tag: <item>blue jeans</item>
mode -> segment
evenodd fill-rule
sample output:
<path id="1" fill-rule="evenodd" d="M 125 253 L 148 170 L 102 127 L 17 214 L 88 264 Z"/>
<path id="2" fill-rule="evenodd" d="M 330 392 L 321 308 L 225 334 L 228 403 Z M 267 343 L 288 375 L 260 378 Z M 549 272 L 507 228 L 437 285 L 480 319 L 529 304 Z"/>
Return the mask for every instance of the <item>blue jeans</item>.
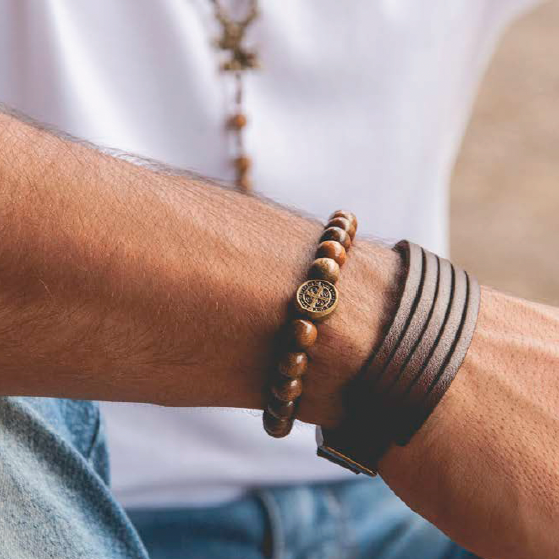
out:
<path id="1" fill-rule="evenodd" d="M 436 528 L 414 513 L 398 499 L 380 478 L 371 479 L 356 476 L 355 480 L 334 483 L 273 488 L 256 491 L 251 495 L 236 502 L 214 507 L 141 510 L 133 509 L 128 512 L 147 548 L 151 559 L 432 559 L 463 559 L 475 557 L 453 543 Z"/>
<path id="2" fill-rule="evenodd" d="M 0 398 L 0 559 L 195 559 L 259 559 L 263 558 L 294 559 L 364 558 L 371 559 L 448 559 L 473 557 L 452 543 L 435 528 L 406 508 L 380 480 L 359 479 L 335 484 L 263 489 L 235 502 L 215 507 L 150 511 L 134 510 L 126 514 L 113 498 L 109 489 L 107 452 L 97 405 L 92 402 L 33 398 Z"/>

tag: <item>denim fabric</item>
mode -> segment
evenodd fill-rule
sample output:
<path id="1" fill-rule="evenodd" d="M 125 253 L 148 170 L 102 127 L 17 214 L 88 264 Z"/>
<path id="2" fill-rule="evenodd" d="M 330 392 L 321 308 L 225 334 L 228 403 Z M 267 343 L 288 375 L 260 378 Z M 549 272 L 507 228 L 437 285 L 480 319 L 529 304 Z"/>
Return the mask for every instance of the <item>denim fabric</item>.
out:
<path id="1" fill-rule="evenodd" d="M 108 464 L 105 444 L 97 406 L 92 402 L 33 398 L 0 398 L 0 559 L 147 559 L 147 555 L 128 519 L 112 497 L 108 487 Z"/>
<path id="2" fill-rule="evenodd" d="M 152 559 L 427 559 L 463 559 L 475 557 L 452 542 L 436 528 L 414 513 L 391 492 L 381 479 L 356 478 L 355 481 L 264 489 L 243 499 L 226 505 L 205 508 L 155 509 L 151 510 L 133 509 L 128 511 Z"/>
<path id="3" fill-rule="evenodd" d="M 462 559 L 473 557 L 450 542 L 442 533 L 415 514 L 396 498 L 381 480 L 359 479 L 347 482 L 263 489 L 235 502 L 215 507 L 162 510 L 132 510 L 128 517 L 113 498 L 108 487 L 108 463 L 102 425 L 96 403 L 80 401 L 31 398 L 0 398 L 0 559 L 149 559 L 132 521 L 144 541 L 151 559 L 420 559 Z"/>

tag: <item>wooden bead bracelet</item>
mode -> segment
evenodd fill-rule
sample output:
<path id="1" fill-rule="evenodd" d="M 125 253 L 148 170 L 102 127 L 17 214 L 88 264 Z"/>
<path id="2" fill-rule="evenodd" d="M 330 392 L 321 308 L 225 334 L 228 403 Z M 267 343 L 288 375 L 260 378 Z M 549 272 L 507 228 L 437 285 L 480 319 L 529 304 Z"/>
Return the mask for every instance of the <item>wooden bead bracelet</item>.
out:
<path id="1" fill-rule="evenodd" d="M 279 438 L 287 436 L 292 429 L 298 401 L 302 393 L 303 387 L 302 378 L 306 372 L 308 363 L 307 350 L 317 341 L 318 331 L 314 321 L 325 319 L 336 308 L 338 301 L 338 293 L 335 285 L 339 278 L 341 268 L 345 262 L 357 229 L 357 220 L 354 214 L 340 209 L 331 215 L 321 237 L 314 261 L 309 271 L 309 279 L 301 284 L 296 291 L 295 302 L 296 317 L 289 323 L 286 340 L 286 351 L 280 360 L 268 387 L 267 406 L 263 415 L 263 423 L 265 431 L 272 437 Z"/>

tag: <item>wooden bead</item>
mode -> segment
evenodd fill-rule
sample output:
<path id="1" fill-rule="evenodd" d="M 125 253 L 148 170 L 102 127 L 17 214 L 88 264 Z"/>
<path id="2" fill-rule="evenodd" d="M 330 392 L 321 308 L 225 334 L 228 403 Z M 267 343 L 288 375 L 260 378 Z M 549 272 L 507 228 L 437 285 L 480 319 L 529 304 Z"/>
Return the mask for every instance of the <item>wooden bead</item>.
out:
<path id="1" fill-rule="evenodd" d="M 239 113 L 231 116 L 228 121 L 228 127 L 235 130 L 240 130 L 245 127 L 247 123 L 247 119 L 245 115 L 241 113 Z"/>
<path id="2" fill-rule="evenodd" d="M 306 373 L 308 362 L 308 358 L 306 352 L 290 352 L 285 354 L 279 363 L 278 368 L 279 373 L 284 376 L 291 379 L 299 378 Z"/>
<path id="3" fill-rule="evenodd" d="M 293 425 L 293 421 L 289 419 L 278 419 L 272 415 L 266 410 L 263 415 L 263 423 L 265 431 L 271 436 L 277 438 L 281 438 L 287 436 L 290 432 Z"/>
<path id="4" fill-rule="evenodd" d="M 350 248 L 351 244 L 351 238 L 347 232 L 342 229 L 338 227 L 328 227 L 323 233 L 320 239 L 321 243 L 323 241 L 331 240 L 339 242 L 343 246 L 346 251 Z"/>
<path id="5" fill-rule="evenodd" d="M 345 263 L 347 255 L 346 251 L 340 243 L 336 241 L 325 241 L 320 243 L 317 250 L 316 255 L 317 258 L 330 258 L 336 261 L 340 267 Z"/>
<path id="6" fill-rule="evenodd" d="M 311 321 L 303 319 L 296 319 L 291 322 L 290 332 L 293 345 L 300 350 L 306 349 L 312 346 L 316 341 L 318 333 L 316 326 Z"/>
<path id="7" fill-rule="evenodd" d="M 301 378 L 289 379 L 281 377 L 273 384 L 271 391 L 278 399 L 285 402 L 298 399 L 301 394 L 303 389 Z"/>
<path id="8" fill-rule="evenodd" d="M 328 222 L 327 227 L 338 227 L 345 230 L 350 236 L 353 241 L 356 231 L 354 224 L 349 220 L 343 217 L 339 216 L 334 218 L 333 218 Z"/>
<path id="9" fill-rule="evenodd" d="M 290 419 L 294 416 L 296 407 L 295 405 L 295 401 L 291 400 L 286 402 L 279 399 L 272 395 L 268 404 L 267 409 L 268 413 L 279 419 Z"/>
<path id="10" fill-rule="evenodd" d="M 336 261 L 330 258 L 317 258 L 312 264 L 309 273 L 309 277 L 316 279 L 322 279 L 334 284 L 338 281 L 340 274 L 340 268 Z"/>
<path id="11" fill-rule="evenodd" d="M 343 217 L 339 216 L 329 219 L 329 220 L 326 227 L 338 227 L 345 230 L 345 231 L 349 231 L 349 230 L 351 226 L 351 222 L 347 219 Z"/>
<path id="12" fill-rule="evenodd" d="M 331 220 L 337 217 L 341 217 L 346 219 L 350 221 L 352 223 L 356 230 L 357 230 L 358 224 L 356 216 L 351 212 L 343 210 L 338 210 L 331 215 L 329 219 Z"/>
<path id="13" fill-rule="evenodd" d="M 245 173 L 250 169 L 252 161 L 248 156 L 242 155 L 234 159 L 235 169 L 236 167 L 237 173 L 241 175 Z"/>

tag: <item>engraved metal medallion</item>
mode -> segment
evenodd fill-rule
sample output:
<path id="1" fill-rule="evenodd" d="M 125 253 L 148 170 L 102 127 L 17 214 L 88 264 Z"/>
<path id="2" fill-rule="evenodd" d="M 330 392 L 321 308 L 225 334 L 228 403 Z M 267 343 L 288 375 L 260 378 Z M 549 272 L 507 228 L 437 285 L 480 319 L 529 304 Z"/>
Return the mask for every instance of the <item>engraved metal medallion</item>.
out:
<path id="1" fill-rule="evenodd" d="M 296 301 L 298 309 L 304 314 L 311 318 L 317 319 L 325 317 L 329 314 L 336 308 L 338 301 L 338 294 L 337 290 L 333 284 L 327 281 L 318 279 L 312 279 L 301 284 L 296 293 Z"/>

